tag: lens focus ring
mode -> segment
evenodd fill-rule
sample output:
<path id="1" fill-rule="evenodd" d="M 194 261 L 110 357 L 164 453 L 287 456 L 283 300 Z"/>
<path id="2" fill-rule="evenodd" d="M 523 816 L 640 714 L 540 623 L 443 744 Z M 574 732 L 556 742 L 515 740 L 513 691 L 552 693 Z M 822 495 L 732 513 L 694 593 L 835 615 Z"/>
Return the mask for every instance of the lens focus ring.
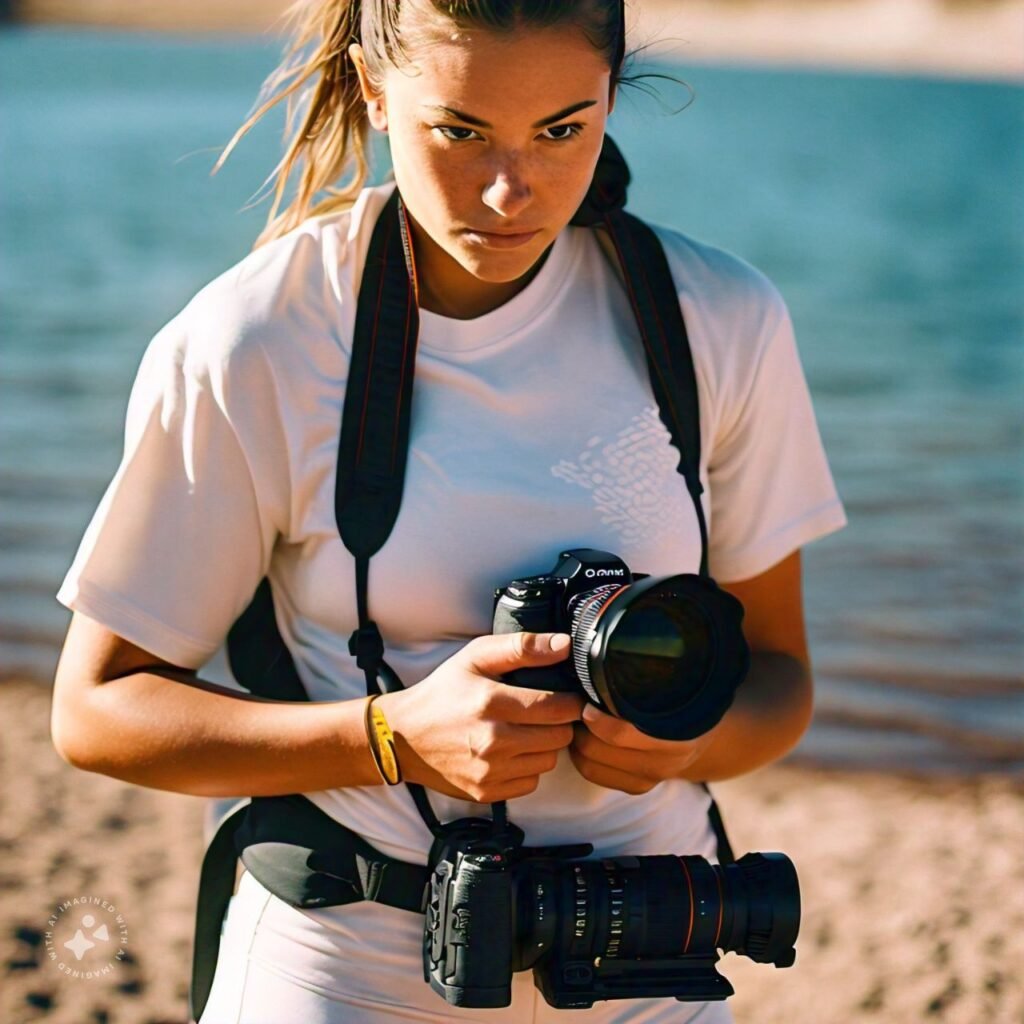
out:
<path id="1" fill-rule="evenodd" d="M 572 611 L 573 621 L 572 629 L 574 666 L 578 677 L 588 695 L 598 705 L 604 704 L 597 693 L 590 676 L 588 660 L 590 647 L 595 634 L 595 624 L 603 610 L 617 593 L 627 588 L 621 584 L 605 584 L 581 595 Z"/>

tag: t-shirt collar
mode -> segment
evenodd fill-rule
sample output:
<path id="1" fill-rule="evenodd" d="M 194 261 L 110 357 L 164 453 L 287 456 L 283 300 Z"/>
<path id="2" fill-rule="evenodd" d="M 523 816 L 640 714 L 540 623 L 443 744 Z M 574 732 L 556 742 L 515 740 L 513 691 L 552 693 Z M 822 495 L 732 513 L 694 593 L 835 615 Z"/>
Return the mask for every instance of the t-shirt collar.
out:
<path id="1" fill-rule="evenodd" d="M 420 347 L 436 351 L 470 351 L 489 346 L 514 334 L 531 324 L 556 302 L 559 293 L 565 285 L 576 257 L 575 230 L 567 228 L 558 234 L 543 266 L 526 287 L 506 302 L 487 313 L 471 319 L 455 319 L 420 309 Z"/>

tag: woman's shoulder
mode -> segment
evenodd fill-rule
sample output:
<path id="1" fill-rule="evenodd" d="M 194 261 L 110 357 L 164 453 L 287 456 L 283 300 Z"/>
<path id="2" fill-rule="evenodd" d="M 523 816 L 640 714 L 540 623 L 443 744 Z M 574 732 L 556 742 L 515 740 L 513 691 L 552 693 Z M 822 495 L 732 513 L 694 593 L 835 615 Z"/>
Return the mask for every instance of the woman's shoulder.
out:
<path id="1" fill-rule="evenodd" d="M 258 358 L 275 360 L 295 359 L 303 348 L 343 346 L 346 320 L 351 313 L 364 234 L 372 228 L 375 212 L 387 198 L 388 188 L 366 188 L 351 207 L 309 218 L 287 233 L 260 246 L 201 288 L 161 333 L 186 350 L 183 355 L 191 365 L 205 370 Z"/>
<path id="2" fill-rule="evenodd" d="M 757 320 L 785 316 L 786 308 L 779 290 L 766 274 L 745 259 L 729 250 L 694 238 L 678 230 L 651 224 L 665 250 L 681 298 L 707 315 Z"/>
<path id="3" fill-rule="evenodd" d="M 795 346 L 788 309 L 779 291 L 767 275 L 745 259 L 724 248 L 700 241 L 676 230 L 652 225 L 664 248 L 677 291 L 702 395 L 707 399 L 709 423 L 728 419 L 749 395 L 769 352 Z"/>
<path id="4" fill-rule="evenodd" d="M 724 248 L 704 242 L 673 229 L 652 225 L 664 248 L 677 291 L 692 350 L 700 372 L 711 382 L 726 378 L 743 379 L 756 368 L 774 339 L 791 334 L 791 323 L 787 306 L 779 290 L 766 274 L 745 259 Z"/>

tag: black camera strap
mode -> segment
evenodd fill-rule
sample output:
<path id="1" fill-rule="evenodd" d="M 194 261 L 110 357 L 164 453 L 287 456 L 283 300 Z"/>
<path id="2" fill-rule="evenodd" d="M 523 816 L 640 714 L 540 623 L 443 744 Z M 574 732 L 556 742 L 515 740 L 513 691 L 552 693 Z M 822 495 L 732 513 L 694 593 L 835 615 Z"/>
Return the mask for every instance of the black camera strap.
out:
<path id="1" fill-rule="evenodd" d="M 397 188 L 390 195 L 374 227 L 361 280 L 350 367 L 343 412 L 335 493 L 336 522 L 343 542 L 355 558 L 358 625 L 348 646 L 366 677 L 368 694 L 399 690 L 403 684 L 385 662 L 383 639 L 369 612 L 368 589 L 369 559 L 384 545 L 398 517 L 403 492 L 410 426 L 419 320 L 415 261 L 404 208 Z M 597 222 L 608 233 L 618 259 L 643 342 L 649 375 L 662 419 L 680 455 L 678 466 L 695 506 L 701 537 L 700 575 L 707 576 L 708 546 L 699 475 L 700 429 L 694 366 L 675 285 L 663 249 L 652 229 L 622 209 L 610 209 Z M 408 784 L 419 813 L 436 838 L 441 826 L 422 787 Z M 495 817 L 504 819 L 504 809 L 495 807 Z M 587 212 L 586 219 L 592 223 L 597 214 Z"/>

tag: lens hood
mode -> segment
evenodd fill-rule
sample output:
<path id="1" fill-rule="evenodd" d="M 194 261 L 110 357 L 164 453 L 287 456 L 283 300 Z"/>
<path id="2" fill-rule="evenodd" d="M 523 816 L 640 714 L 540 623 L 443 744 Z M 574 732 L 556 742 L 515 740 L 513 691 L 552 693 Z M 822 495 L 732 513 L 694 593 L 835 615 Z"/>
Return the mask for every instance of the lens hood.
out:
<path id="1" fill-rule="evenodd" d="M 709 578 L 691 573 L 668 576 L 649 576 L 629 585 L 603 588 L 581 612 L 573 638 L 575 663 L 582 682 L 607 709 L 653 737 L 674 740 L 692 739 L 710 730 L 731 706 L 736 690 L 749 670 L 750 652 L 742 631 L 743 605 Z"/>

